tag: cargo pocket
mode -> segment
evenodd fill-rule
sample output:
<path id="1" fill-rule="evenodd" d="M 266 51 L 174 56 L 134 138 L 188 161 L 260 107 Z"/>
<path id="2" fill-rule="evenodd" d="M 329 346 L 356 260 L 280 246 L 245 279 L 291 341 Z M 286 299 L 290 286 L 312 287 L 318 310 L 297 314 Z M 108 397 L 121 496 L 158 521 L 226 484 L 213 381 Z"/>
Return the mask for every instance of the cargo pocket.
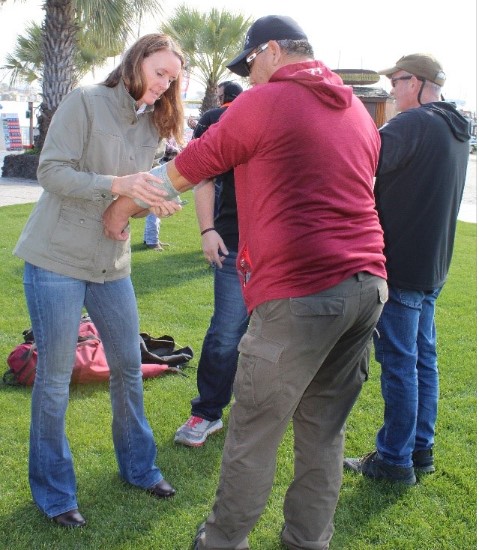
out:
<path id="1" fill-rule="evenodd" d="M 331 296 L 323 295 L 321 296 L 315 295 L 308 296 L 290 299 L 290 308 L 292 313 L 299 317 L 334 316 L 340 316 L 344 315 L 345 307 L 345 303 L 344 298 L 336 296 Z"/>
<path id="2" fill-rule="evenodd" d="M 260 407 L 275 399 L 282 390 L 282 374 L 279 362 L 284 346 L 256 335 L 246 333 L 242 338 L 238 347 L 240 354 L 237 373 L 233 389 L 236 400 L 247 406 Z"/>

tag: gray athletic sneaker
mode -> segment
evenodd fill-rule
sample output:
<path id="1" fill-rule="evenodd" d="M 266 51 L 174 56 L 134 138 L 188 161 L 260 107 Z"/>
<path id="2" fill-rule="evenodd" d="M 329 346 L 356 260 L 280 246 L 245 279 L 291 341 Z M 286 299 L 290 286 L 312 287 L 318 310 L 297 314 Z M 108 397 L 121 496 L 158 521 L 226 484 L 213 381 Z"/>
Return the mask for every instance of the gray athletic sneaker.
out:
<path id="1" fill-rule="evenodd" d="M 394 482 L 399 482 L 408 485 L 415 485 L 416 481 L 416 477 L 414 472 L 414 468 L 400 467 L 386 463 L 377 451 L 374 451 L 361 458 L 344 458 L 343 465 L 346 470 L 351 470 L 362 474 L 373 479 L 379 479 Z"/>
<path id="2" fill-rule="evenodd" d="M 177 431 L 174 438 L 174 442 L 188 446 L 197 447 L 203 445 L 207 437 L 223 428 L 223 424 L 221 419 L 211 421 L 195 416 L 191 416 Z"/>

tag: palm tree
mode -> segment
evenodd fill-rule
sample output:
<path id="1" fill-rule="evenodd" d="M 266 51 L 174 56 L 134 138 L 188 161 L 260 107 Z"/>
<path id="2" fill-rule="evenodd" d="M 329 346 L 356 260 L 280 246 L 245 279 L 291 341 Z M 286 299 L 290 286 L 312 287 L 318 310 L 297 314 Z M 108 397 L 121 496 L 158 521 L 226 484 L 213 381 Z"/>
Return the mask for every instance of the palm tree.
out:
<path id="1" fill-rule="evenodd" d="M 188 68 L 194 70 L 200 81 L 205 86 L 205 94 L 200 111 L 201 113 L 217 105 L 216 98 L 216 88 L 221 79 L 230 73 L 225 66 L 226 62 L 233 58 L 242 47 L 245 35 L 252 22 L 250 18 L 246 19 L 243 15 L 235 14 L 224 10 L 220 11 L 214 8 L 208 13 L 202 13 L 195 9 L 191 9 L 182 4 L 175 10 L 174 14 L 167 22 L 162 25 L 161 30 L 176 38 L 188 59 Z"/>
<path id="2" fill-rule="evenodd" d="M 40 107 L 39 128 L 40 133 L 39 148 L 43 146 L 44 139 L 52 117 L 60 102 L 66 94 L 72 90 L 75 80 L 74 60 L 79 28 L 88 26 L 95 37 L 99 46 L 108 49 L 113 49 L 119 37 L 125 42 L 128 35 L 132 35 L 134 31 L 131 24 L 135 22 L 139 14 L 161 9 L 158 0 L 103 0 L 99 2 L 95 0 L 46 0 L 44 6 L 46 16 L 43 25 L 43 40 L 44 68 L 42 84 L 43 100 Z"/>
<path id="3" fill-rule="evenodd" d="M 45 0 L 44 4 L 45 18 L 41 27 L 41 46 L 34 61 L 42 67 L 42 102 L 40 106 L 38 149 L 42 148 L 51 119 L 63 97 L 75 87 L 82 72 L 80 60 L 90 52 L 92 63 L 100 61 L 104 55 L 115 55 L 120 53 L 123 49 L 128 37 L 135 34 L 134 26 L 140 16 L 146 13 L 161 12 L 159 0 L 71 0 Z M 19 74 L 23 66 L 17 65 L 12 68 Z M 91 54 L 101 52 L 97 59 Z M 30 70 L 33 66 L 27 64 L 24 68 Z M 19 61 L 10 58 L 10 62 Z M 30 49 L 29 54 L 36 54 Z M 35 74 L 30 72 L 30 79 Z M 32 29 L 32 34 L 38 32 Z"/>
<path id="4" fill-rule="evenodd" d="M 10 85 L 13 86 L 19 81 L 30 84 L 39 79 L 42 65 L 43 67 L 43 57 L 41 49 L 42 41 L 41 28 L 35 23 L 27 27 L 25 36 L 19 35 L 17 41 L 14 51 L 10 54 L 6 56 L 6 63 L 0 68 L 10 71 Z"/>
<path id="5" fill-rule="evenodd" d="M 37 23 L 32 23 L 25 30 L 25 35 L 18 35 L 16 45 L 12 53 L 6 56 L 5 64 L 0 69 L 5 69 L 10 72 L 10 85 L 14 86 L 17 82 L 24 82 L 31 84 L 36 81 L 41 81 L 44 69 L 44 61 L 42 47 L 43 36 L 41 27 Z M 101 47 L 87 27 L 78 29 L 74 66 L 73 80 L 72 87 L 76 87 L 81 79 L 91 71 L 104 65 L 110 57 L 116 56 L 124 47 L 124 38 L 118 36 L 113 49 L 106 49 Z"/>

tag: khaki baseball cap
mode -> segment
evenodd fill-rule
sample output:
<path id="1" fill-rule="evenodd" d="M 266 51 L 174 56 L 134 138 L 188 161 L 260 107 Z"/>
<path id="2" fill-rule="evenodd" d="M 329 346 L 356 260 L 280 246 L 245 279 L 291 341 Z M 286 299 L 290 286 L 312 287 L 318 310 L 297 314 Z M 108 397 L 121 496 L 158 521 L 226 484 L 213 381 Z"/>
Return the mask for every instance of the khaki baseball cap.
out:
<path id="1" fill-rule="evenodd" d="M 396 72 L 400 70 L 408 72 L 417 77 L 423 78 L 436 84 L 442 87 L 445 83 L 446 77 L 441 65 L 437 59 L 429 54 L 417 53 L 401 57 L 396 63 L 394 67 L 378 71 L 379 74 L 385 75 L 389 78 Z"/>

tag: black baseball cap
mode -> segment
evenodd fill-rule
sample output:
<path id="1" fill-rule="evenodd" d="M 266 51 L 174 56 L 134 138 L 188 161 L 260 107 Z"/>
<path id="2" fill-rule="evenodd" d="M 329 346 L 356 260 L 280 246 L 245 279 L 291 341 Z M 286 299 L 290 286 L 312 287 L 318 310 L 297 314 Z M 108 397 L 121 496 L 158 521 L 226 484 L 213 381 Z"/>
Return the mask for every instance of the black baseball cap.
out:
<path id="1" fill-rule="evenodd" d="M 290 16 L 270 15 L 257 19 L 247 32 L 243 51 L 225 66 L 234 73 L 246 78 L 249 74 L 245 59 L 254 49 L 270 40 L 283 40 L 287 39 L 296 40 L 307 40 L 307 36 L 298 24 Z"/>

